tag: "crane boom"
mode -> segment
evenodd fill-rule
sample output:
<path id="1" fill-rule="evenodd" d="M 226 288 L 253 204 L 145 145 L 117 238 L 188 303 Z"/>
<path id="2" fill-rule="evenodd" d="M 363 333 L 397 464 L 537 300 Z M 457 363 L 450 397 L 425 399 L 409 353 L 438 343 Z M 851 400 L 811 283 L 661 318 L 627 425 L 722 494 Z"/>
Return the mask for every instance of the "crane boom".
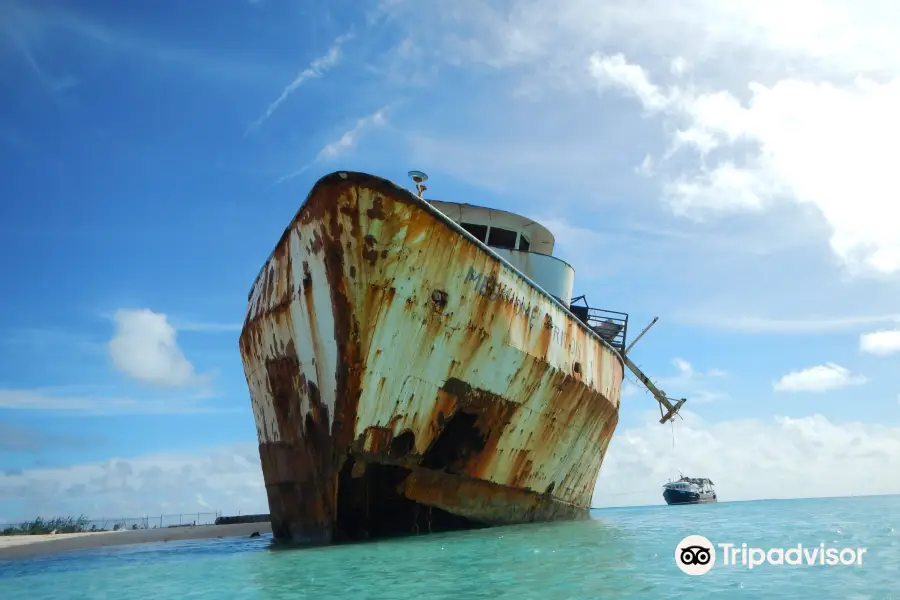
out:
<path id="1" fill-rule="evenodd" d="M 661 418 L 659 422 L 663 424 L 672 419 L 678 412 L 682 405 L 686 402 L 686 398 L 675 400 L 667 397 L 663 391 L 659 390 L 656 386 L 634 363 L 627 355 L 623 355 L 623 359 L 625 364 L 631 371 L 652 394 L 660 405 L 661 413 Z"/>

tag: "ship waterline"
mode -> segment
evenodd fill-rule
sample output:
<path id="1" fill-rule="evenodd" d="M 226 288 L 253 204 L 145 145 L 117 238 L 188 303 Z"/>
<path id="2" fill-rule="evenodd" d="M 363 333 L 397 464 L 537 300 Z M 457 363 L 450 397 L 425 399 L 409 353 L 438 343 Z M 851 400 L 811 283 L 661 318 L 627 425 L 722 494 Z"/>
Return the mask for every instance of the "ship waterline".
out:
<path id="1" fill-rule="evenodd" d="M 616 427 L 624 364 L 621 354 L 532 281 L 426 201 L 384 179 L 363 173 L 337 172 L 318 180 L 252 286 L 240 347 L 255 419 L 274 537 L 306 542 L 325 543 L 407 533 L 585 517 L 605 454 Z"/>

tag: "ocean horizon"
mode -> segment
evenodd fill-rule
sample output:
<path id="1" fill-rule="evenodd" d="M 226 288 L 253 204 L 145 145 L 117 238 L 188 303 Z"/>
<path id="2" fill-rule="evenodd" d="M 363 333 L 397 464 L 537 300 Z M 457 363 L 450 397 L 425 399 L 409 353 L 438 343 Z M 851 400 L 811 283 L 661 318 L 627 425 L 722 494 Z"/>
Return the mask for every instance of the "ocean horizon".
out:
<path id="1" fill-rule="evenodd" d="M 828 500 L 842 500 L 876 498 L 889 498 L 894 497 L 900 499 L 900 493 L 884 493 L 880 494 L 865 494 L 841 496 L 822 496 L 779 498 L 724 499 L 718 498 L 717 504 L 725 504 L 759 502 L 786 502 L 805 501 Z M 657 503 L 632 504 L 592 506 L 590 510 L 595 511 L 617 509 L 629 509 L 650 508 L 666 506 L 664 501 L 662 499 Z"/>
<path id="2" fill-rule="evenodd" d="M 313 548 L 275 549 L 270 534 L 254 538 L 231 538 L 143 544 L 52 554 L 28 559 L 0 560 L 0 599 L 23 600 L 122 598 L 269 600 L 284 598 L 552 598 L 556 599 L 621 598 L 852 598 L 856 600 L 892 597 L 900 574 L 900 494 L 852 497 L 731 501 L 707 505 L 612 507 L 593 509 L 589 521 L 524 525 Z M 676 548 L 687 536 L 704 536 L 717 550 L 713 566 L 703 575 L 687 575 L 676 562 Z M 740 550 L 745 543 L 750 555 L 755 547 L 777 559 L 778 551 L 800 547 L 801 564 L 740 564 Z M 853 564 L 821 564 L 826 549 L 855 551 Z M 727 560 L 724 543 L 737 550 L 737 565 Z"/>

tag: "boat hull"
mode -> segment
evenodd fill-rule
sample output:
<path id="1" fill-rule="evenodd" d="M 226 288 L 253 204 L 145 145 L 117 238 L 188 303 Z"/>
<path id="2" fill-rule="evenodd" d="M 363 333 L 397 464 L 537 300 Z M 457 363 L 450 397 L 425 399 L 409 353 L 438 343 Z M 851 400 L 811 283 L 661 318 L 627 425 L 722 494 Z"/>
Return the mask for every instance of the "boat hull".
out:
<path id="1" fill-rule="evenodd" d="M 697 504 L 717 503 L 716 495 L 712 493 L 701 493 L 689 491 L 666 489 L 663 493 L 664 499 L 668 505 Z"/>
<path id="2" fill-rule="evenodd" d="M 606 451 L 617 424 L 623 365 L 615 351 L 556 301 L 430 205 L 387 180 L 360 173 L 339 172 L 318 181 L 259 274 L 251 292 L 239 344 L 256 425 L 274 537 L 302 542 L 325 543 L 428 531 L 585 517 Z"/>

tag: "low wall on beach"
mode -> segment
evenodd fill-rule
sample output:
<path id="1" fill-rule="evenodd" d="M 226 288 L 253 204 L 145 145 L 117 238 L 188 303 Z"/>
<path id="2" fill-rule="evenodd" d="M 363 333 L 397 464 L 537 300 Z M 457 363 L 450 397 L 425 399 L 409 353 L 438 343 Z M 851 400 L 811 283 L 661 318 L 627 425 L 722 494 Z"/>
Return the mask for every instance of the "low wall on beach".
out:
<path id="1" fill-rule="evenodd" d="M 216 518 L 215 523 L 217 525 L 225 525 L 247 523 L 270 522 L 270 514 L 255 514 L 253 515 L 223 516 Z"/>

